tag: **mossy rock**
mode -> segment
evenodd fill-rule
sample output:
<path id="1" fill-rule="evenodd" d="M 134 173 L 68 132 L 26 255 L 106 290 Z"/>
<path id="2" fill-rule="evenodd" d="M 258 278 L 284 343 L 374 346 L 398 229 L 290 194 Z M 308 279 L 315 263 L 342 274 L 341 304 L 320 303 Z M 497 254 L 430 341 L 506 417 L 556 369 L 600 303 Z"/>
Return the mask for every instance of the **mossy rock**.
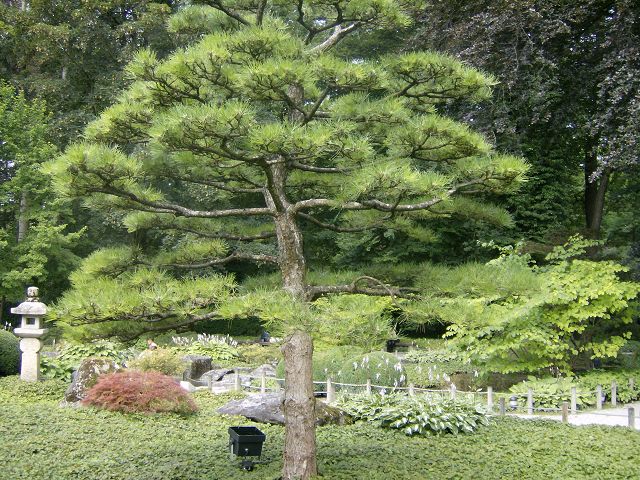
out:
<path id="1" fill-rule="evenodd" d="M 120 368 L 115 361 L 105 358 L 88 358 L 83 360 L 78 368 L 73 374 L 72 382 L 65 393 L 65 400 L 71 403 L 78 402 L 85 398 L 88 390 L 96 384 L 100 376 L 118 371 Z"/>

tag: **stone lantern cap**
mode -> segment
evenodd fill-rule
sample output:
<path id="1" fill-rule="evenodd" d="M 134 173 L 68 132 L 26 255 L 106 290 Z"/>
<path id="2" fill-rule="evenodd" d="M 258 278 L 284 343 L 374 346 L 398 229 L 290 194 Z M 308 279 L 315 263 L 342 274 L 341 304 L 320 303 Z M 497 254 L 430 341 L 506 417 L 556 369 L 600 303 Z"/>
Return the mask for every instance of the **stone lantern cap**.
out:
<path id="1" fill-rule="evenodd" d="M 45 304 L 40 302 L 38 298 L 38 288 L 34 287 L 29 287 L 27 292 L 28 299 L 16 307 L 11 309 L 11 313 L 22 316 L 21 327 L 14 329 L 14 333 L 19 337 L 34 338 L 40 337 L 46 333 L 47 329 L 41 328 L 41 319 L 47 312 L 47 308 Z"/>

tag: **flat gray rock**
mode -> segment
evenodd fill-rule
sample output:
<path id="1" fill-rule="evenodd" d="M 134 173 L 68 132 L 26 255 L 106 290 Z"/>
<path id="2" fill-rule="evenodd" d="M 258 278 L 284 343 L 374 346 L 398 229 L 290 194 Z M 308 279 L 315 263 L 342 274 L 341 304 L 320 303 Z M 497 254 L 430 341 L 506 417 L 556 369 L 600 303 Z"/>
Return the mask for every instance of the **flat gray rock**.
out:
<path id="1" fill-rule="evenodd" d="M 240 415 L 257 422 L 273 424 L 284 425 L 283 398 L 283 393 L 267 393 L 265 394 L 253 394 L 239 400 L 233 400 L 222 407 L 218 409 L 218 413 L 230 415 Z M 348 414 L 337 408 L 327 405 L 320 401 L 316 401 L 316 425 L 336 424 L 341 425 L 352 423 L 352 419 Z"/>
<path id="2" fill-rule="evenodd" d="M 234 373 L 234 368 L 220 368 L 218 369 L 213 369 L 206 372 L 200 377 L 200 381 L 206 381 L 210 379 L 213 382 L 217 382 L 223 379 L 227 374 Z"/>

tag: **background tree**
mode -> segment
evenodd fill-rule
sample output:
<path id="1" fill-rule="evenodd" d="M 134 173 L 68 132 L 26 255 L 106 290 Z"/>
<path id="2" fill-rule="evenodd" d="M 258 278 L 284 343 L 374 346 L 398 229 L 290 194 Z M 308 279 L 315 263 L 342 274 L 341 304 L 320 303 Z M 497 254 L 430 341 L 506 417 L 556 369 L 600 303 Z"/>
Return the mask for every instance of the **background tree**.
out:
<path id="1" fill-rule="evenodd" d="M 287 324 L 288 335 L 283 346 L 286 383 L 284 404 L 286 420 L 284 478 L 308 478 L 316 473 L 314 400 L 311 373 L 312 340 L 309 332 L 322 317 L 310 302 L 322 296 L 359 293 L 376 296 L 400 295 L 402 290 L 354 273 L 311 276 L 303 241 L 303 229 L 311 225 L 338 232 L 366 231 L 385 223 L 420 227 L 415 221 L 466 208 L 483 209 L 470 198 L 477 193 L 513 191 L 528 170 L 521 158 L 497 154 L 487 140 L 464 125 L 437 114 L 436 107 L 451 101 L 487 99 L 493 80 L 446 56 L 422 52 L 371 60 L 333 55 L 330 50 L 352 31 L 401 26 L 410 21 L 400 4 L 390 0 L 374 1 L 302 2 L 211 2 L 210 6 L 188 8 L 172 19 L 172 30 L 194 37 L 197 25 L 207 32 L 199 41 L 161 60 L 150 50 L 141 51 L 128 69 L 133 81 L 118 101 L 85 129 L 86 143 L 76 144 L 48 166 L 62 195 L 87 198 L 93 208 L 108 208 L 130 213 L 122 220 L 130 230 L 167 231 L 149 251 L 132 249 L 97 253 L 81 270 L 82 279 L 59 305 L 59 314 L 70 322 L 100 324 L 116 333 L 123 320 L 136 324 L 139 331 L 166 329 L 208 318 L 252 314 Z M 258 291 L 232 296 L 233 282 L 208 270 L 235 262 L 257 262 L 278 268 L 281 293 Z M 134 287 L 141 306 L 115 315 L 111 304 L 116 294 L 105 289 L 119 282 Z M 103 282 L 99 293 L 86 275 Z M 183 272 L 201 271 L 194 278 Z"/>
<path id="2" fill-rule="evenodd" d="M 64 273 L 56 278 L 65 278 L 71 270 L 77 266 L 78 260 L 69 249 L 78 235 L 64 233 L 65 225 L 58 225 L 57 221 L 61 206 L 52 200 L 53 194 L 50 187 L 50 179 L 40 172 L 41 164 L 57 155 L 57 150 L 46 138 L 48 116 L 43 102 L 29 102 L 22 92 L 17 92 L 9 85 L 0 82 L 0 194 L 0 321 L 5 308 L 5 303 L 23 300 L 25 286 L 30 283 L 48 282 L 50 286 L 47 293 L 51 297 L 61 293 L 69 285 L 63 282 L 55 282 L 50 274 L 58 270 Z"/>
<path id="3" fill-rule="evenodd" d="M 426 264 L 416 283 L 429 286 L 421 300 L 407 310 L 415 321 L 436 318 L 448 324 L 446 336 L 451 339 L 450 345 L 458 350 L 462 356 L 486 372 L 540 372 L 548 368 L 566 373 L 591 367 L 592 359 L 614 358 L 633 333 L 633 318 L 637 311 L 636 297 L 640 291 L 640 284 L 620 279 L 626 268 L 612 261 L 594 261 L 585 258 L 585 251 L 595 243 L 575 236 L 566 245 L 555 248 L 546 258 L 546 264 L 539 266 L 532 264 L 531 257 L 512 247 L 502 249 L 501 256 L 485 265 L 469 264 L 450 269 Z"/>
<path id="4" fill-rule="evenodd" d="M 425 11 L 423 26 L 411 44 L 412 48 L 434 48 L 451 53 L 496 75 L 500 83 L 491 108 L 472 111 L 466 115 L 482 128 L 493 132 L 498 146 L 514 153 L 523 154 L 532 161 L 532 182 L 513 203 L 516 223 L 526 234 L 541 238 L 552 229 L 567 225 L 566 220 L 572 218 L 572 203 L 565 200 L 573 197 L 576 187 L 582 188 L 584 225 L 592 235 L 599 235 L 605 203 L 604 199 L 612 173 L 626 165 L 637 163 L 638 151 L 636 136 L 638 115 L 640 57 L 637 53 L 640 10 L 636 2 L 625 0 L 595 0 L 577 3 L 549 1 L 520 0 L 513 2 L 430 1 Z"/>

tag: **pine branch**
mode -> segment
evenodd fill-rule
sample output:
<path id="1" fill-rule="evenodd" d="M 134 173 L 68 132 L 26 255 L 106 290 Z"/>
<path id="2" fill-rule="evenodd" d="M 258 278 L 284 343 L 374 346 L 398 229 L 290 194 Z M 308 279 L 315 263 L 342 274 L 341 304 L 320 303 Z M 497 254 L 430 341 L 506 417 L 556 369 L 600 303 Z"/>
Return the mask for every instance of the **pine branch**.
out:
<path id="1" fill-rule="evenodd" d="M 166 230 L 175 230 L 190 233 L 192 233 L 204 238 L 212 238 L 229 240 L 234 241 L 250 242 L 272 238 L 276 236 L 276 232 L 264 232 L 254 235 L 238 235 L 222 232 L 210 233 L 212 232 L 204 232 L 193 229 L 175 226 L 167 226 L 169 227 L 159 229 Z"/>
<path id="2" fill-rule="evenodd" d="M 341 293 L 362 294 L 373 296 L 390 296 L 394 304 L 396 304 L 396 298 L 413 298 L 418 290 L 395 287 L 391 287 L 379 280 L 373 277 L 364 275 L 357 278 L 350 284 L 346 285 L 322 286 L 309 286 L 309 294 L 312 300 L 314 300 L 324 295 Z M 357 284 L 363 281 L 377 284 L 379 288 L 361 287 Z"/>
<path id="3" fill-rule="evenodd" d="M 325 41 L 309 50 L 309 53 L 313 54 L 322 53 L 326 51 L 334 46 L 350 33 L 354 31 L 359 27 L 360 23 L 353 23 L 344 28 L 340 25 L 336 25 L 334 28 L 334 32 Z"/>
<path id="4" fill-rule="evenodd" d="M 374 229 L 383 225 L 382 222 L 366 226 L 360 227 L 341 227 L 334 225 L 322 222 L 314 217 L 308 214 L 301 212 L 297 212 L 297 216 L 306 220 L 322 228 L 342 233 L 354 233 L 361 232 Z"/>
<path id="5" fill-rule="evenodd" d="M 235 260 L 246 260 L 259 263 L 271 263 L 278 264 L 278 257 L 276 256 L 261 254 L 252 254 L 240 252 L 233 252 L 232 254 L 226 257 L 212 260 L 206 262 L 194 264 L 184 264 L 174 263 L 155 265 L 148 263 L 146 265 L 172 268 L 189 269 L 194 269 L 205 268 L 225 264 Z"/>
<path id="6" fill-rule="evenodd" d="M 335 200 L 316 198 L 317 199 L 302 200 L 293 205 L 292 209 L 297 212 L 303 209 L 322 207 L 329 207 L 344 210 L 364 210 L 371 209 L 389 212 L 404 212 L 424 210 L 428 209 L 441 202 L 446 198 L 456 193 L 465 187 L 484 183 L 487 179 L 477 179 L 459 184 L 445 192 L 448 194 L 444 198 L 436 197 L 426 201 L 414 204 L 390 204 L 376 199 L 348 202 L 341 204 L 337 204 Z"/>
<path id="7" fill-rule="evenodd" d="M 317 173 L 346 173 L 351 170 L 334 167 L 318 167 L 301 163 L 296 161 L 288 163 L 288 166 L 295 169 Z"/>
<path id="8" fill-rule="evenodd" d="M 211 0 L 206 3 L 212 7 L 224 13 L 228 16 L 236 20 L 244 25 L 249 26 L 252 24 L 245 19 L 237 12 L 223 5 L 221 0 Z"/>

